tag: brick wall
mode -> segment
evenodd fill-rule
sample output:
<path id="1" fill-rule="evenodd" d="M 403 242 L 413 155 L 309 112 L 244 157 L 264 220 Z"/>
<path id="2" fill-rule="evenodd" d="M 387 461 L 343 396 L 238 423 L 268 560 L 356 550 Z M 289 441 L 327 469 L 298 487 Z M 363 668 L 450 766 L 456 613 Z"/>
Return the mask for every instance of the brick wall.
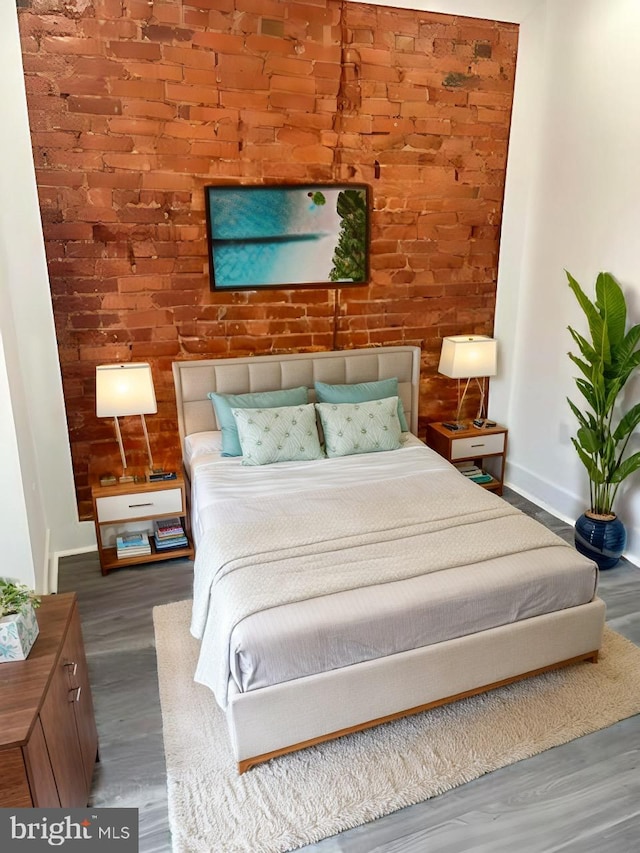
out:
<path id="1" fill-rule="evenodd" d="M 441 337 L 450 333 L 492 333 L 498 246 L 517 42 L 516 25 L 330 0 L 283 2 L 276 0 L 20 0 L 19 14 L 30 123 L 81 517 L 89 513 L 89 476 L 119 466 L 111 423 L 94 417 L 95 364 L 139 360 L 151 362 L 159 404 L 158 415 L 147 418 L 155 460 L 170 465 L 177 461 L 175 406 L 170 366 L 174 359 L 410 343 L 423 347 L 421 420 L 451 415 L 456 388 L 436 373 Z M 371 284 L 359 288 L 212 293 L 209 288 L 203 186 L 220 181 L 364 181 L 373 187 Z M 138 419 L 125 419 L 122 430 L 131 462 L 143 465 L 146 459 Z"/>

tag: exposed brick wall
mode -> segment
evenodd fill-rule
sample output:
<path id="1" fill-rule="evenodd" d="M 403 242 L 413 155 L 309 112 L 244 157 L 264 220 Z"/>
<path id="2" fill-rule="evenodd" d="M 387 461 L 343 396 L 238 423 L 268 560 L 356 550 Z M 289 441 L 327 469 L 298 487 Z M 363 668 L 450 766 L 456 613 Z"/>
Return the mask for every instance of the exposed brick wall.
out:
<path id="1" fill-rule="evenodd" d="M 139 359 L 152 363 L 160 413 L 147 419 L 156 461 L 174 464 L 177 456 L 175 407 L 170 366 L 174 359 L 411 343 L 423 349 L 421 412 L 422 421 L 451 414 L 456 386 L 435 373 L 443 334 L 492 332 L 498 246 L 517 41 L 516 25 L 330 0 L 282 2 L 278 0 L 21 0 L 19 14 L 31 129 L 79 503 L 83 517 L 89 510 L 88 473 L 118 467 L 111 424 L 94 417 L 95 364 Z M 365 288 L 216 293 L 209 290 L 203 185 L 219 181 L 365 181 L 373 191 L 371 284 Z M 128 455 L 135 464 L 146 461 L 138 421 L 123 424 Z"/>

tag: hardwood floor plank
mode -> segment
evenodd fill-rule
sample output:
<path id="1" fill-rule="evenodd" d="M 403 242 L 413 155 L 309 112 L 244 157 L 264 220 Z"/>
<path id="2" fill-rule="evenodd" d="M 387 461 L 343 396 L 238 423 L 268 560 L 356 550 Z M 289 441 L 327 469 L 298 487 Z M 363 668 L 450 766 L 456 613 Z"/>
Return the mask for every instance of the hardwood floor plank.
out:
<path id="1" fill-rule="evenodd" d="M 513 853 L 634 853 L 640 836 L 640 715 L 494 772 L 444 794 L 303 849 L 307 853 Z M 74 590 L 78 595 L 100 740 L 101 761 L 94 775 L 92 803 L 97 806 L 134 806 L 140 809 L 140 853 L 168 853 L 171 849 L 167 812 L 166 781 L 152 620 L 152 606 L 192 597 L 192 564 L 184 559 L 118 570 L 103 577 L 95 553 L 64 558 L 60 563 L 59 592 Z M 600 594 L 606 603 L 609 625 L 640 646 L 640 570 L 623 560 L 617 568 L 601 573 Z M 569 541 L 573 540 L 572 528 L 505 488 L 505 498 Z"/>

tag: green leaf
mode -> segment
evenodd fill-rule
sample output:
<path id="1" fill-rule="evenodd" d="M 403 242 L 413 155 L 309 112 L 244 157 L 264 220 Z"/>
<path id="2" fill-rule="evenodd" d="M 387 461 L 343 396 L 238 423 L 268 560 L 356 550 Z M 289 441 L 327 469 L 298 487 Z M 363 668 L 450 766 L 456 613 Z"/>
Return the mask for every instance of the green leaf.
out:
<path id="1" fill-rule="evenodd" d="M 609 343 L 612 350 L 618 348 L 624 339 L 626 322 L 626 305 L 624 295 L 619 285 L 610 273 L 602 272 L 597 276 L 595 288 L 596 296 L 596 307 L 606 324 Z"/>
<path id="2" fill-rule="evenodd" d="M 568 279 L 569 285 L 577 299 L 579 304 L 586 316 L 588 323 L 592 340 L 592 346 L 603 362 L 606 364 L 610 362 L 610 352 L 607 326 L 595 306 L 589 299 L 583 291 L 578 283 L 571 275 L 568 271 L 565 271 Z"/>
<path id="3" fill-rule="evenodd" d="M 592 385 L 584 380 L 577 378 L 575 381 L 577 386 L 589 404 L 596 413 L 598 412 L 598 406 L 596 393 Z"/>
<path id="4" fill-rule="evenodd" d="M 603 414 L 607 414 L 612 410 L 618 396 L 622 387 L 620 381 L 611 383 L 606 393 L 603 406 Z"/>
<path id="5" fill-rule="evenodd" d="M 621 383 L 621 387 L 625 384 L 630 375 L 640 364 L 640 349 L 627 358 L 624 363 L 619 365 L 618 372 L 618 376 Z"/>
<path id="6" fill-rule="evenodd" d="M 577 407 L 568 397 L 567 401 L 572 411 L 578 420 L 579 423 L 584 427 L 594 429 L 596 428 L 596 422 L 591 412 L 582 413 Z"/>
<path id="7" fill-rule="evenodd" d="M 606 394 L 605 382 L 602 374 L 595 369 L 593 370 L 592 377 L 592 382 L 594 397 L 596 402 L 594 410 L 599 417 L 604 417 L 608 411 L 605 406 Z"/>
<path id="8" fill-rule="evenodd" d="M 611 477 L 611 483 L 619 483 L 640 468 L 640 451 L 627 458 L 621 463 Z"/>
<path id="9" fill-rule="evenodd" d="M 626 335 L 620 345 L 616 353 L 617 359 L 622 368 L 627 362 L 631 358 L 636 351 L 640 342 L 640 324 L 632 327 Z"/>
<path id="10" fill-rule="evenodd" d="M 602 460 L 603 472 L 606 474 L 616 468 L 617 464 L 616 455 L 616 444 L 610 434 L 606 434 L 605 436 L 601 436 L 600 442 L 601 444 L 600 455 Z"/>
<path id="11" fill-rule="evenodd" d="M 596 430 L 582 427 L 577 431 L 577 439 L 582 448 L 588 453 L 594 455 L 597 453 L 600 446 L 600 437 Z"/>
<path id="12" fill-rule="evenodd" d="M 589 479 L 596 483 L 603 482 L 602 476 L 597 466 L 590 456 L 587 455 L 578 443 L 575 438 L 571 438 L 572 442 L 578 454 L 588 473 Z"/>
<path id="13" fill-rule="evenodd" d="M 622 417 L 613 434 L 613 437 L 616 442 L 619 442 L 634 431 L 640 422 L 640 402 L 634 406 Z"/>
<path id="14" fill-rule="evenodd" d="M 598 360 L 598 355 L 586 339 L 570 326 L 567 326 L 568 330 L 577 344 L 585 360 L 592 364 Z"/>
<path id="15" fill-rule="evenodd" d="M 588 380 L 591 380 L 592 373 L 592 369 L 591 365 L 583 361 L 573 354 L 572 353 L 568 353 L 569 358 L 576 364 Z"/>

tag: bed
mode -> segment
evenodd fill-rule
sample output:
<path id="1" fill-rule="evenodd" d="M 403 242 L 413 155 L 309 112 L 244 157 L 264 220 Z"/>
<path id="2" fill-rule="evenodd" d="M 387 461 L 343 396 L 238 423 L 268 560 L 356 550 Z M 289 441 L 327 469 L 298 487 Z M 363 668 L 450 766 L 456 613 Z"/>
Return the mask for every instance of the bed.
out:
<path id="1" fill-rule="evenodd" d="M 554 668 L 582 661 L 597 662 L 606 611 L 597 594 L 597 566 L 534 520 L 468 480 L 417 438 L 420 349 L 408 346 L 334 352 L 174 362 L 173 369 L 185 473 L 189 483 L 191 523 L 196 546 L 192 632 L 202 643 L 195 679 L 211 688 L 226 716 L 233 753 L 240 773 L 270 758 Z M 407 426 L 397 449 L 245 466 L 241 457 L 221 457 L 221 429 L 209 394 L 241 394 L 305 388 L 312 403 L 317 382 L 338 386 L 395 379 Z M 332 421 L 327 420 L 325 442 L 331 444 Z M 393 404 L 380 402 L 393 417 Z"/>

